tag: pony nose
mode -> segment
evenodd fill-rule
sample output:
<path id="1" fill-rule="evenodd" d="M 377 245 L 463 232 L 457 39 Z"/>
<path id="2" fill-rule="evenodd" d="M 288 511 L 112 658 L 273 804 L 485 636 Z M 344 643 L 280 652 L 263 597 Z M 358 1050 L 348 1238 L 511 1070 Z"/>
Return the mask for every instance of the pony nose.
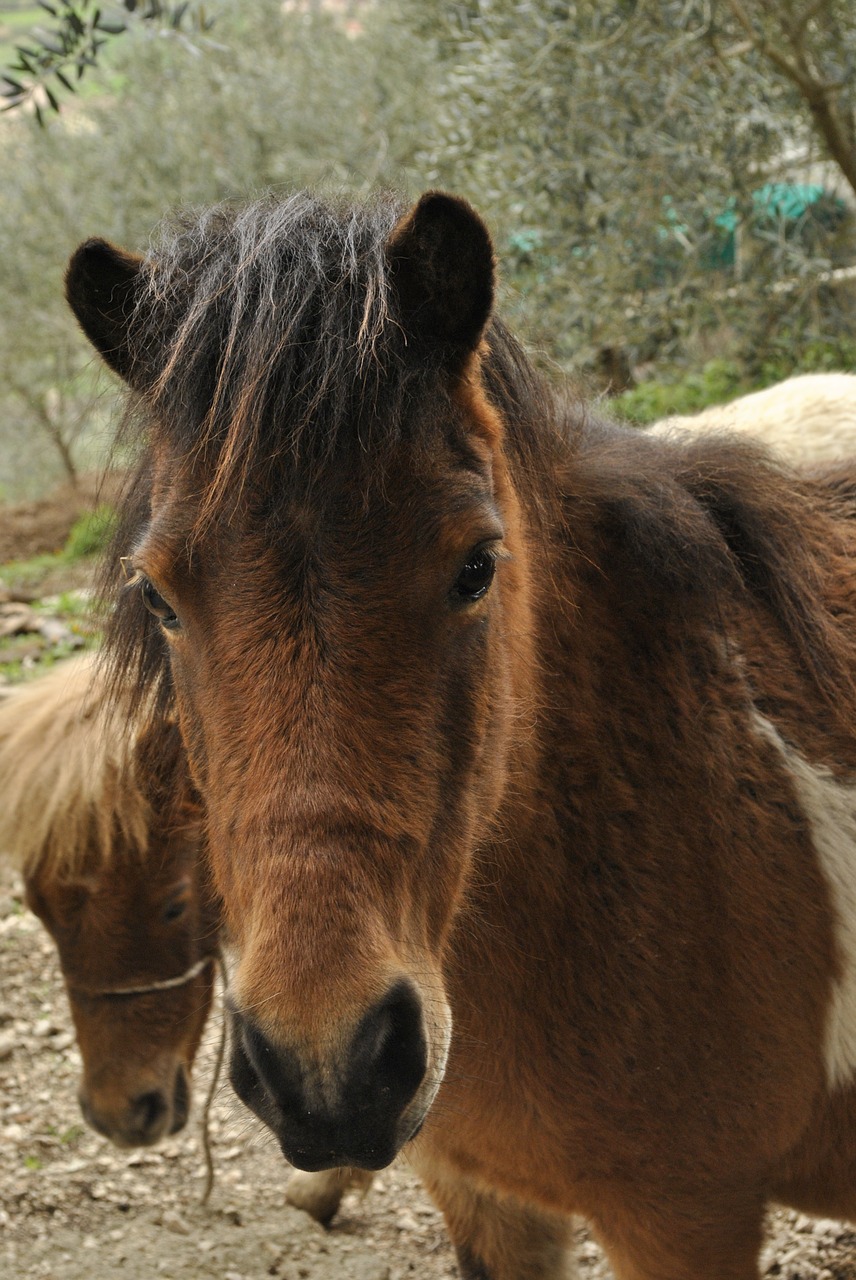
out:
<path id="1" fill-rule="evenodd" d="M 155 1140 L 165 1130 L 169 1108 L 169 1102 L 164 1092 L 159 1089 L 153 1089 L 141 1094 L 132 1101 L 126 1128 L 126 1136 L 136 1135 L 141 1143 Z"/>
<path id="2" fill-rule="evenodd" d="M 101 1090 L 91 1094 L 85 1087 L 80 1091 L 79 1100 L 85 1120 L 97 1131 L 121 1148 L 153 1145 L 165 1136 L 178 1132 L 185 1124 L 188 1116 L 190 1100 L 190 1089 L 186 1071 L 180 1064 L 175 1074 L 172 1087 L 153 1087 L 131 1096 L 120 1094 L 114 1097 Z"/>
<path id="3" fill-rule="evenodd" d="M 410 983 L 402 979 L 364 1015 L 341 1059 L 313 1063 L 292 1046 L 274 1042 L 247 1016 L 233 1009 L 233 1041 L 230 1071 L 232 1084 L 242 1101 L 273 1130 L 289 1163 L 309 1172 L 343 1165 L 376 1170 L 389 1164 L 417 1126 L 408 1123 L 404 1113 L 426 1074 L 427 1046 L 420 999 Z"/>

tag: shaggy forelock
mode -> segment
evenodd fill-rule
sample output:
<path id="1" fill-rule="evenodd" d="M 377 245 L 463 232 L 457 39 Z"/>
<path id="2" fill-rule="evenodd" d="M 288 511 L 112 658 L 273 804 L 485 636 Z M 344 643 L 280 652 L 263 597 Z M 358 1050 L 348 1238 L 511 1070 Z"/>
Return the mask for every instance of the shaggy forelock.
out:
<path id="1" fill-rule="evenodd" d="M 144 264 L 136 317 L 131 329 L 132 357 L 143 373 L 146 406 L 157 437 L 162 434 L 178 457 L 205 465 L 208 506 L 240 491 L 249 478 L 286 458 L 310 477 L 331 454 L 353 446 L 378 447 L 377 433 L 395 436 L 407 422 L 401 410 L 407 393 L 406 341 L 391 304 L 385 243 L 404 206 L 388 195 L 358 206 L 322 201 L 305 192 L 282 199 L 266 198 L 243 207 L 221 206 L 167 222 Z"/>

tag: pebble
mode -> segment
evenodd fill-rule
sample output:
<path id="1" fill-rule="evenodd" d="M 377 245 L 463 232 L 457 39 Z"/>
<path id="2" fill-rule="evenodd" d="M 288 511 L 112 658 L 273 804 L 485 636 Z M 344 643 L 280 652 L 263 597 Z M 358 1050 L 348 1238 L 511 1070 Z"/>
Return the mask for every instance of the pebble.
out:
<path id="1" fill-rule="evenodd" d="M 164 1227 L 176 1234 L 187 1236 L 191 1235 L 191 1227 L 181 1215 L 174 1210 L 166 1210 L 162 1216 L 161 1222 Z"/>
<path id="2" fill-rule="evenodd" d="M 830 1219 L 817 1219 L 814 1223 L 814 1234 L 836 1238 L 846 1230 L 846 1226 L 839 1221 Z"/>
<path id="3" fill-rule="evenodd" d="M 46 1019 L 35 1024 L 32 1029 L 32 1034 L 34 1037 L 43 1038 L 55 1036 L 60 1034 L 62 1029 L 58 1027 L 50 1020 Z"/>
<path id="4" fill-rule="evenodd" d="M 11 1058 L 16 1046 L 14 1036 L 10 1033 L 0 1033 L 0 1061 L 5 1061 Z"/>

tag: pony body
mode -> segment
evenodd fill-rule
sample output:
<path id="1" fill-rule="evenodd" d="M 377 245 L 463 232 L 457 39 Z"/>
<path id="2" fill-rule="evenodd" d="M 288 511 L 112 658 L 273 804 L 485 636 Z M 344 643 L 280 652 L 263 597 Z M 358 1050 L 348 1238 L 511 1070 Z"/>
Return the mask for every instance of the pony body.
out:
<path id="1" fill-rule="evenodd" d="M 334 207 L 304 195 L 186 221 L 145 261 L 94 240 L 81 247 L 68 270 L 68 297 L 89 338 L 132 388 L 131 423 L 144 423 L 146 447 L 118 537 L 138 576 L 121 594 L 110 644 L 118 670 L 137 669 L 139 696 L 173 704 L 208 817 L 210 866 L 240 958 L 231 990 L 234 1086 L 300 1168 L 382 1167 L 404 1146 L 444 1212 L 466 1280 L 554 1280 L 569 1273 L 570 1213 L 588 1217 L 622 1280 L 753 1280 L 768 1200 L 852 1217 L 856 1048 L 854 802 L 853 490 L 849 471 L 820 481 L 786 471 L 759 449 L 710 438 L 674 443 L 608 426 L 541 381 L 492 310 L 494 256 L 485 227 L 465 202 L 431 192 L 415 206 Z"/>

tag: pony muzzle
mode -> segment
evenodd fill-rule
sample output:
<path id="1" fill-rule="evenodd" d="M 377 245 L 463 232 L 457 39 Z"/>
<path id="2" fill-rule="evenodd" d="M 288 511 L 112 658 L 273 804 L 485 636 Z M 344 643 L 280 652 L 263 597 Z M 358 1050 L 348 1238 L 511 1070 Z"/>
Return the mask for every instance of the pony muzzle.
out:
<path id="1" fill-rule="evenodd" d="M 85 1083 L 80 1089 L 79 1102 L 84 1119 L 94 1129 L 122 1149 L 154 1145 L 163 1138 L 179 1132 L 187 1122 L 190 1106 L 190 1087 L 188 1074 L 183 1065 L 179 1064 L 172 1079 L 162 1084 L 152 1083 L 151 1087 L 130 1091 L 115 1099 L 105 1092 L 87 1089 Z"/>
<path id="2" fill-rule="evenodd" d="M 299 1169 L 311 1172 L 343 1165 L 375 1171 L 387 1166 L 420 1126 L 435 1089 L 429 1089 L 430 1098 L 422 1105 L 429 1055 L 421 1000 L 413 984 L 402 978 L 364 1014 L 343 1051 L 332 1060 L 319 1061 L 292 1045 L 274 1039 L 246 1014 L 232 1007 L 231 1082 L 241 1100 L 273 1131 L 287 1160 Z"/>

